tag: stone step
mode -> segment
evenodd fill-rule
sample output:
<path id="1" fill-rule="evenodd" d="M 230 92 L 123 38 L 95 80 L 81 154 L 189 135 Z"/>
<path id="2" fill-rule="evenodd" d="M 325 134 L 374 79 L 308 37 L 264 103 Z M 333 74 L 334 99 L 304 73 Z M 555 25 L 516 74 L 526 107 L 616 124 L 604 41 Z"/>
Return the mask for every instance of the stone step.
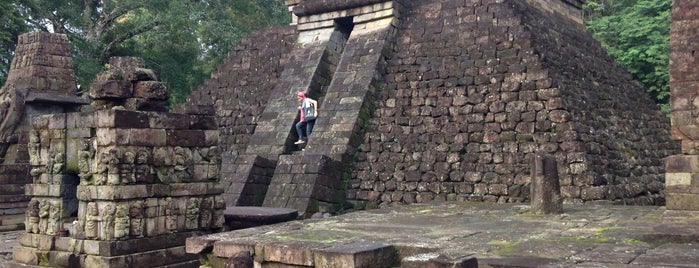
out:
<path id="1" fill-rule="evenodd" d="M 286 208 L 258 207 L 247 206 L 235 206 L 231 207 L 227 207 L 224 213 L 226 224 L 231 230 L 234 230 L 271 224 L 289 221 L 297 219 L 299 214 L 297 210 Z"/>
<path id="2" fill-rule="evenodd" d="M 401 260 L 400 268 L 421 268 L 425 267 L 436 268 L 450 268 L 454 267 L 463 268 L 478 268 L 484 266 L 478 266 L 480 265 L 474 254 L 468 254 L 460 256 L 449 256 L 434 252 L 436 253 L 425 253 L 406 257 Z"/>
<path id="3" fill-rule="evenodd" d="M 343 268 L 366 267 L 374 267 L 378 268 L 385 267 L 392 267 L 396 262 L 397 256 L 395 248 L 391 245 L 381 243 L 367 242 L 356 242 L 347 244 L 337 245 L 322 249 L 314 252 L 314 263 L 316 268 Z"/>

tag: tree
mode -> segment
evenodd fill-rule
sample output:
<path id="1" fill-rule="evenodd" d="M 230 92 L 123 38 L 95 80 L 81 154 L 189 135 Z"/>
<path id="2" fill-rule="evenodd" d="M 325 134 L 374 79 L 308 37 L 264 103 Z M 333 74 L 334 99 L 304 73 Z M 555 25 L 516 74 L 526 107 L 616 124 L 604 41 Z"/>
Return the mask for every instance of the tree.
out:
<path id="1" fill-rule="evenodd" d="M 623 64 L 644 87 L 649 94 L 653 96 L 663 111 L 669 112 L 669 49 L 671 14 L 671 0 L 603 0 L 599 1 L 589 1 L 584 5 L 586 26 L 616 60 Z"/>
<path id="2" fill-rule="evenodd" d="M 203 82 L 238 40 L 252 31 L 260 28 L 286 23 L 288 16 L 280 0 L 152 0 L 148 1 L 134 0 L 70 0 L 56 1 L 34 0 L 21 0 L 23 16 L 34 29 L 67 34 L 72 46 L 78 84 L 87 87 L 111 56 L 137 56 L 145 59 L 149 68 L 153 68 L 161 74 L 161 78 L 168 86 L 174 102 L 181 102 L 191 90 Z"/>
<path id="3" fill-rule="evenodd" d="M 5 83 L 16 46 L 18 36 L 28 31 L 28 27 L 24 24 L 24 20 L 17 4 L 16 0 L 0 1 L 0 10 L 4 11 L 0 13 L 0 87 Z"/>

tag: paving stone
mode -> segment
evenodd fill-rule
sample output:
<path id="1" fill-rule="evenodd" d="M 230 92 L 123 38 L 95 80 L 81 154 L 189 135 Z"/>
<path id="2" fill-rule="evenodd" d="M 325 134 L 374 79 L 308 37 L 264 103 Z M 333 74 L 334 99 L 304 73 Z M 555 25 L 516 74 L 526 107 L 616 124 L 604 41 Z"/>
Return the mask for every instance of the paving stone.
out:
<path id="1" fill-rule="evenodd" d="M 207 240 L 207 246 L 195 246 L 203 251 L 213 245 L 213 252 L 222 252 L 227 245 L 249 251 L 256 242 L 255 251 L 259 255 L 258 248 L 271 249 L 280 254 L 285 251 L 294 252 L 296 256 L 308 256 L 310 250 L 317 256 L 330 249 L 354 243 L 378 243 L 390 245 L 397 251 L 394 265 L 402 264 L 406 267 L 426 267 L 428 261 L 442 255 L 451 260 L 452 265 L 468 264 L 467 259 L 459 259 L 472 252 L 479 266 L 490 267 L 624 267 L 687 266 L 696 261 L 697 249 L 694 245 L 699 237 L 693 230 L 698 218 L 692 213 L 681 211 L 669 211 L 662 207 L 649 207 L 602 205 L 564 205 L 564 212 L 560 215 L 537 215 L 530 212 L 529 206 L 525 205 L 472 202 L 437 202 L 430 204 L 418 204 L 355 212 L 322 219 L 305 220 L 240 230 L 214 235 L 188 239 L 188 243 L 192 240 Z M 320 247 L 307 246 L 302 241 L 324 241 Z M 283 263 L 282 258 L 275 258 L 274 263 Z M 292 265 L 301 265 L 298 257 Z"/>
<path id="2" fill-rule="evenodd" d="M 378 268 L 383 267 L 392 267 L 395 262 L 395 249 L 390 245 L 378 243 L 366 242 L 355 242 L 357 243 L 342 244 L 322 249 L 315 252 L 314 257 L 314 263 L 315 267 L 321 267 L 326 268 L 335 267 L 339 268 L 344 267 L 348 268 L 355 267 L 374 267 Z"/>

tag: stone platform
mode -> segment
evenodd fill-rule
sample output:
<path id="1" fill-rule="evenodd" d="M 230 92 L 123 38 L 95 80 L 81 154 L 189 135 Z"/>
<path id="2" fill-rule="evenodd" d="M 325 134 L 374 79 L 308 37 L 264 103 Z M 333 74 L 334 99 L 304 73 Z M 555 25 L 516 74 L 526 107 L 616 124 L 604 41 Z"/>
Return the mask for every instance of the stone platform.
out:
<path id="1" fill-rule="evenodd" d="M 564 213 L 559 215 L 533 215 L 528 205 L 460 202 L 451 203 L 418 204 L 350 213 L 325 219 L 295 221 L 187 239 L 187 253 L 210 252 L 203 255 L 213 267 L 223 267 L 228 258 L 242 252 L 250 252 L 255 261 L 267 265 L 279 264 L 322 267 L 330 254 L 357 263 L 369 260 L 376 266 L 338 266 L 336 262 L 332 267 L 379 267 L 386 263 L 384 267 L 425 267 L 430 259 L 445 258 L 469 267 L 466 260 L 475 256 L 479 267 L 699 267 L 699 212 L 671 211 L 662 207 L 648 206 L 581 205 L 564 207 Z"/>

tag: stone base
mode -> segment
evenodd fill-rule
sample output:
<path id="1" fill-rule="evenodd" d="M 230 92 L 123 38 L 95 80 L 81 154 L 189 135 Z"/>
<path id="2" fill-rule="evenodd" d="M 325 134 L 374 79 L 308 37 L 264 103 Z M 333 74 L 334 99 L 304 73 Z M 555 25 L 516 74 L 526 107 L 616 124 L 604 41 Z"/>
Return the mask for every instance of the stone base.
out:
<path id="1" fill-rule="evenodd" d="M 36 234 L 25 234 L 20 237 L 20 245 L 13 249 L 14 267 L 29 267 L 40 266 L 65 267 L 200 267 L 198 255 L 185 253 L 185 238 L 201 234 L 194 232 L 189 232 L 120 241 L 105 241 L 81 240 L 68 237 L 58 237 Z"/>
<path id="2" fill-rule="evenodd" d="M 667 192 L 666 195 L 666 208 L 669 210 L 682 210 L 695 211 L 699 211 L 699 194 L 677 193 L 671 193 Z"/>

